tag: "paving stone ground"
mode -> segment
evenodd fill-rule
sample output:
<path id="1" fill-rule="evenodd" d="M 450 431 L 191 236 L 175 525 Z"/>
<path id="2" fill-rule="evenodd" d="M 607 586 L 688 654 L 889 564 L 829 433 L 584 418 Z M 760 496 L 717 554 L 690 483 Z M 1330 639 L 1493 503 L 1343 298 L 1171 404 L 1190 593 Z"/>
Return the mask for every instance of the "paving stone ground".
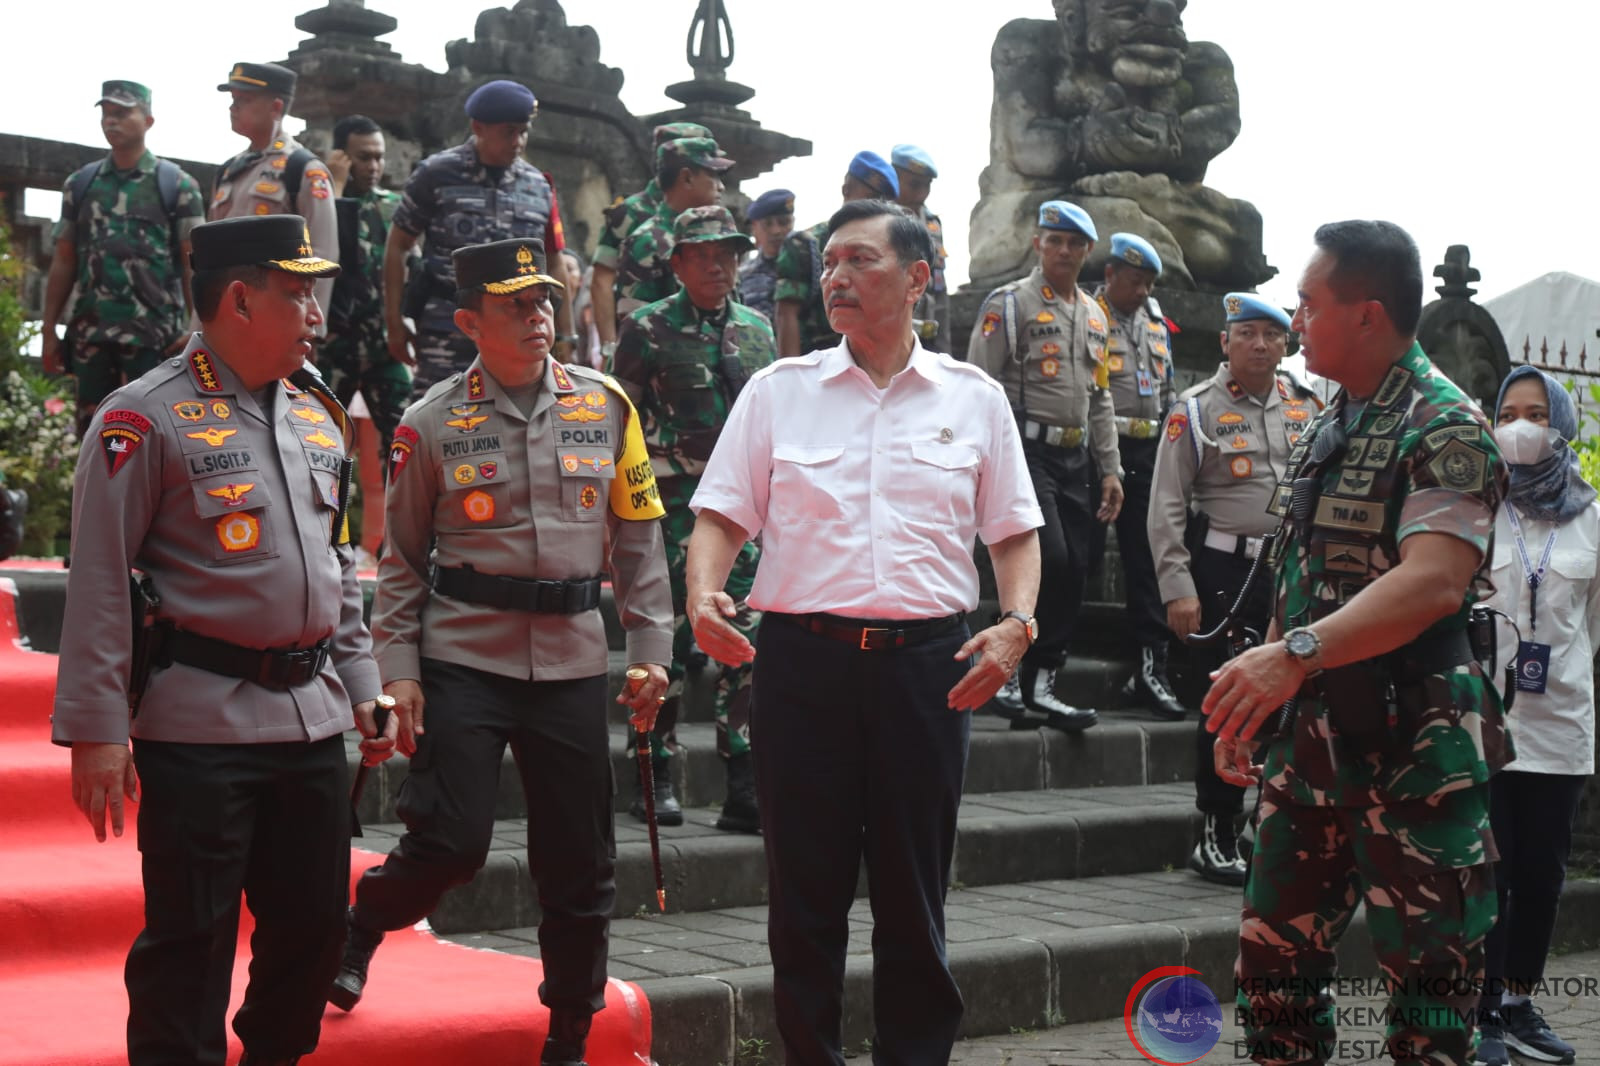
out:
<path id="1" fill-rule="evenodd" d="M 950 1066 L 1090 1066 L 1104 1062 L 1146 1062 L 1130 1041 L 1120 1018 L 1036 1031 L 972 1039 L 957 1044 Z M 1538 998 L 1537 1002 L 1554 1031 L 1577 1049 L 1577 1063 L 1600 1062 L 1600 950 L 1554 957 L 1547 968 L 1546 981 L 1552 992 L 1568 992 Z M 1342 1066 L 1389 1061 L 1376 1055 L 1381 1042 L 1381 1025 L 1350 1024 L 1339 1027 L 1345 1053 L 1335 1061 Z M 1243 1035 L 1224 1003 L 1224 1035 L 1215 1048 L 1199 1061 L 1209 1066 L 1249 1062 L 1239 1041 Z M 1338 1002 L 1344 1018 L 1359 1022 L 1372 1018 L 1381 1007 L 1379 999 L 1347 997 Z M 1513 1056 L 1513 1062 L 1525 1064 L 1534 1061 Z"/>

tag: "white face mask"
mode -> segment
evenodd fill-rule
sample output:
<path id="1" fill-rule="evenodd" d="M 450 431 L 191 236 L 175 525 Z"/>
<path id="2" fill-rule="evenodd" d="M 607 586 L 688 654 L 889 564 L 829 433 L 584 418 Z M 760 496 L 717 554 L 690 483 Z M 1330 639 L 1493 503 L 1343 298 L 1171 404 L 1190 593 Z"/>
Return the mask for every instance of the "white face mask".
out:
<path id="1" fill-rule="evenodd" d="M 1533 465 L 1549 457 L 1553 453 L 1555 439 L 1559 436 L 1555 430 L 1523 419 L 1517 420 L 1497 426 L 1494 431 L 1494 436 L 1505 460 L 1513 465 Z"/>

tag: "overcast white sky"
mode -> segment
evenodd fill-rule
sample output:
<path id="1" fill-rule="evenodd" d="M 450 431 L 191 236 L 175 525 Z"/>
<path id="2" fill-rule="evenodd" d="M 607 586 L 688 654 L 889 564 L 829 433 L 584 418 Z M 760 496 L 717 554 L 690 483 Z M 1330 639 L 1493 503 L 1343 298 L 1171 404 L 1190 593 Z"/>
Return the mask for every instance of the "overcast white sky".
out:
<path id="1" fill-rule="evenodd" d="M 1264 216 L 1268 259 L 1282 272 L 1263 291 L 1289 306 L 1317 224 L 1340 217 L 1385 217 L 1410 229 L 1429 269 L 1452 243 L 1470 244 L 1486 298 L 1554 269 L 1600 279 L 1595 187 L 1600 161 L 1595 119 L 1600 4 L 1567 0 L 1196 0 L 1184 12 L 1189 37 L 1221 43 L 1234 60 L 1242 99 L 1243 133 L 1211 167 L 1207 184 L 1257 205 Z M 730 77 L 759 90 L 747 106 L 766 127 L 812 140 L 816 152 L 743 184 L 753 194 L 779 184 L 797 192 L 800 225 L 822 218 L 837 204 L 839 178 L 854 151 L 908 141 L 927 147 L 941 170 L 929 204 L 944 217 L 955 281 L 965 281 L 967 222 L 988 150 L 992 85 L 988 53 L 998 27 L 1015 17 L 1051 18 L 1050 0 L 991 0 L 975 5 L 936 0 L 919 6 L 896 0 L 726 0 L 737 41 Z M 101 145 L 93 104 L 101 77 L 129 77 L 152 85 L 158 121 L 150 140 L 158 153 L 221 161 L 242 146 L 228 128 L 225 97 L 213 90 L 233 61 L 281 59 L 303 36 L 291 21 L 311 0 L 271 6 L 164 0 L 137 16 L 120 0 L 81 0 L 70 5 L 14 4 L 7 9 L 8 62 L 0 66 L 0 130 Z M 604 62 L 626 71 L 623 102 L 638 115 L 673 106 L 660 89 L 688 76 L 683 43 L 697 0 L 564 0 L 569 21 L 597 28 Z M 470 35 L 483 0 L 368 0 L 401 23 L 386 39 L 405 59 L 443 70 L 445 41 Z"/>

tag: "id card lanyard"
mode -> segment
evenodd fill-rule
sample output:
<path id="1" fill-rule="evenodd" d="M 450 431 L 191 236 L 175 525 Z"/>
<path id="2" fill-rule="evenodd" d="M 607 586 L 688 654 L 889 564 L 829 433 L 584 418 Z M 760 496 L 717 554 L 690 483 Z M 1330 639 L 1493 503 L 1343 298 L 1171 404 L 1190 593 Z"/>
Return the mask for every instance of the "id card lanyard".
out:
<path id="1" fill-rule="evenodd" d="M 1507 502 L 1506 513 L 1514 534 L 1516 545 L 1530 592 L 1529 616 L 1530 624 L 1529 639 L 1536 635 L 1538 590 L 1546 573 L 1559 527 L 1552 528 L 1536 569 L 1528 553 L 1520 521 L 1513 505 Z"/>

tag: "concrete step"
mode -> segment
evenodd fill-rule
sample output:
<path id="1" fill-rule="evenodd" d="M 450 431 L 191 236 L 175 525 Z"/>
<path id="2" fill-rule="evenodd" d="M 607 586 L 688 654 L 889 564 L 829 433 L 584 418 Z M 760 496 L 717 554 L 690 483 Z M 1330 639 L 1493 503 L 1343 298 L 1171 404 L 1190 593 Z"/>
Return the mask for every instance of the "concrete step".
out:
<path id="1" fill-rule="evenodd" d="M 950 965 L 966 1002 L 960 1035 L 972 1037 L 1120 1017 L 1133 983 L 1157 966 L 1192 966 L 1230 1014 L 1239 931 L 1240 890 L 1212 885 L 1185 871 L 1153 872 L 953 889 L 946 904 Z M 638 982 L 651 1004 L 654 1058 L 660 1066 L 702 1066 L 752 1061 L 748 1049 L 765 1048 L 770 1062 L 779 1048 L 765 935 L 766 908 L 753 905 L 692 914 L 645 914 L 612 922 L 609 975 Z M 850 915 L 851 943 L 845 973 L 844 1047 L 862 1049 L 871 1036 L 871 914 L 866 900 L 858 900 Z M 1600 947 L 1600 881 L 1568 880 L 1554 940 L 1562 952 Z M 1378 971 L 1363 913 L 1359 910 L 1337 953 L 1342 976 L 1376 978 Z M 532 925 L 489 933 L 445 935 L 464 945 L 538 957 L 537 930 Z M 381 952 L 373 966 L 369 996 L 400 995 L 404 990 L 384 985 Z"/>
<path id="2" fill-rule="evenodd" d="M 1088 878 L 1182 868 L 1200 833 L 1201 817 L 1194 808 L 1192 784 L 1180 783 L 967 794 L 961 806 L 952 876 L 955 883 L 968 887 L 1024 881 Z M 692 807 L 685 812 L 685 825 L 659 829 L 667 908 L 672 913 L 709 911 L 764 904 L 768 887 L 762 837 L 715 830 L 716 807 Z M 497 930 L 537 924 L 540 907 L 525 862 L 527 819 L 497 820 L 488 861 L 471 882 L 447 893 L 430 919 L 436 930 L 449 933 Z M 617 817 L 617 918 L 655 911 L 654 877 L 646 827 L 625 814 Z M 393 846 L 404 828 L 396 823 L 366 827 L 362 847 L 383 853 Z"/>
<path id="3" fill-rule="evenodd" d="M 1048 729 L 1011 730 L 1008 723 L 987 713 L 974 716 L 965 786 L 968 793 L 1125 786 L 1193 780 L 1193 723 L 1158 722 L 1136 712 L 1108 711 L 1098 726 L 1072 736 Z M 715 733 L 712 725 L 690 722 L 678 727 L 680 750 L 671 763 L 676 793 L 687 808 L 719 809 L 725 797 L 725 768 L 715 748 Z M 394 805 L 409 768 L 409 760 L 398 756 L 370 770 L 358 812 L 364 825 L 397 822 Z M 624 752 L 625 726 L 617 724 L 613 765 L 617 788 L 617 810 L 624 813 L 633 800 L 638 777 L 636 761 Z M 525 817 L 526 809 L 514 763 L 509 751 L 502 760 L 496 817 L 505 819 Z M 347 749 L 352 774 L 357 764 L 356 737 L 347 734 Z"/>

